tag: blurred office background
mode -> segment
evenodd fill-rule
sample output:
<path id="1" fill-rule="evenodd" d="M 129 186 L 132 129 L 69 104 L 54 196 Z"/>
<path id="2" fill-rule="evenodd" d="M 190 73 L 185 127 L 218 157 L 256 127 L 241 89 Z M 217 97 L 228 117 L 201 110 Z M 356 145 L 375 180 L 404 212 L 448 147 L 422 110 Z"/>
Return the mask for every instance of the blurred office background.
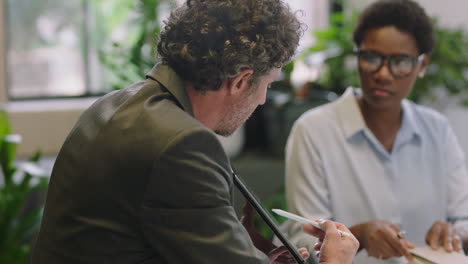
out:
<path id="1" fill-rule="evenodd" d="M 38 150 L 43 154 L 38 164 L 45 174 L 49 174 L 61 145 L 69 131 L 82 112 L 100 96 L 114 89 L 122 88 L 144 77 L 144 73 L 154 64 L 154 41 L 161 24 L 171 9 L 180 4 L 181 0 L 0 0 L 0 107 L 5 110 L 10 121 L 12 133 L 21 135 L 22 141 L 14 158 L 16 164 L 26 160 Z M 350 33 L 353 14 L 375 0 L 288 0 L 291 7 L 297 11 L 302 21 L 308 26 L 293 64 L 286 66 L 280 80 L 269 90 L 267 103 L 259 108 L 248 122 L 229 138 L 220 138 L 239 173 L 251 186 L 261 199 L 271 203 L 282 203 L 283 169 L 283 148 L 290 128 L 297 117 L 306 110 L 321 104 L 334 100 L 347 85 L 356 85 L 357 75 L 353 74 L 355 67 L 353 54 L 346 54 L 352 46 Z M 447 115 L 464 150 L 468 154 L 468 88 L 467 61 L 457 62 L 455 73 L 452 69 L 450 60 L 441 63 L 439 68 L 433 67 L 433 77 L 446 68 L 445 76 L 435 77 L 435 87 L 431 87 L 430 93 L 420 89 L 415 99 L 438 110 Z M 417 0 L 424 6 L 430 15 L 437 19 L 437 25 L 446 38 L 436 40 L 447 42 L 452 53 L 458 58 L 468 58 L 464 46 L 468 29 L 468 18 L 465 13 L 468 8 L 467 0 L 449 0 L 445 1 Z M 348 73 L 342 75 L 339 67 L 344 67 Z M 41 203 L 41 195 L 31 197 Z M 239 211 L 240 202 L 235 205 Z M 321 41 L 327 45 L 317 45 Z"/>
<path id="2" fill-rule="evenodd" d="M 144 26 L 149 30 L 156 30 L 171 8 L 180 3 L 182 0 L 155 0 L 156 4 L 142 4 L 153 1 L 74 0 L 65 1 L 53 0 L 0 0 L 0 105 L 8 111 L 14 132 L 23 135 L 23 141 L 18 150 L 19 156 L 27 156 L 40 148 L 45 155 L 54 156 L 59 149 L 63 140 L 83 109 L 90 105 L 97 97 L 116 88 L 123 87 L 143 76 L 138 75 L 154 63 L 151 44 L 141 45 L 140 52 L 144 58 L 134 58 L 134 43 L 140 41 L 142 27 L 141 16 L 145 16 L 145 11 L 140 9 L 153 5 L 158 9 L 146 19 L 157 17 L 157 21 Z M 287 2 L 296 10 L 303 10 L 299 14 L 308 27 L 308 31 L 301 41 L 300 51 L 308 50 L 314 43 L 315 38 L 312 32 L 327 27 L 332 19 L 330 13 L 334 11 L 343 11 L 348 14 L 355 10 L 360 10 L 374 0 L 319 0 L 309 1 L 291 0 Z M 468 5 L 467 1 L 459 0 L 437 1 L 417 0 L 425 7 L 429 14 L 435 17 L 441 27 L 468 29 L 468 19 L 463 12 Z M 418 101 L 429 105 L 448 115 L 465 150 L 468 151 L 468 139 L 465 135 L 468 130 L 468 123 L 464 117 L 468 110 L 456 101 L 460 96 L 447 97 L 444 89 L 440 89 L 439 98 Z M 306 55 L 309 59 L 298 58 L 289 80 L 294 92 L 298 92 L 305 83 L 317 81 L 322 73 L 324 56 L 335 56 L 339 50 L 331 49 L 330 53 L 317 56 L 310 52 Z M 242 150 L 230 148 L 243 148 L 241 138 L 239 144 L 231 144 L 229 150 L 235 154 Z M 154 32 L 148 32 L 145 41 L 154 41 Z M 136 64 L 127 63 L 131 60 L 139 60 Z M 129 66 L 119 71 L 114 67 L 124 67 Z M 274 100 L 291 100 L 279 97 Z M 122 71 L 127 72 L 125 77 Z"/>

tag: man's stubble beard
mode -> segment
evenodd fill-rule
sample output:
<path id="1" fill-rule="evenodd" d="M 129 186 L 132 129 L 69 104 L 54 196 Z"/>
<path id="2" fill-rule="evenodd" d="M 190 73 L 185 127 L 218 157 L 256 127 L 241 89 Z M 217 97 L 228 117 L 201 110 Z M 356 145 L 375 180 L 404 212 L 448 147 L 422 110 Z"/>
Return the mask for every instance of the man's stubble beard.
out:
<path id="1" fill-rule="evenodd" d="M 214 132 L 219 135 L 227 137 L 231 135 L 250 118 L 256 107 L 252 109 L 248 107 L 244 102 L 244 104 L 240 103 L 242 104 L 237 104 L 232 106 L 228 111 L 225 117 L 218 127 Z"/>
<path id="2" fill-rule="evenodd" d="M 225 116 L 222 121 L 214 131 L 216 134 L 227 137 L 231 135 L 242 125 L 248 120 L 258 106 L 255 102 L 256 91 L 259 87 L 257 82 L 252 84 L 251 90 L 247 91 L 244 99 L 234 103 L 227 109 Z"/>

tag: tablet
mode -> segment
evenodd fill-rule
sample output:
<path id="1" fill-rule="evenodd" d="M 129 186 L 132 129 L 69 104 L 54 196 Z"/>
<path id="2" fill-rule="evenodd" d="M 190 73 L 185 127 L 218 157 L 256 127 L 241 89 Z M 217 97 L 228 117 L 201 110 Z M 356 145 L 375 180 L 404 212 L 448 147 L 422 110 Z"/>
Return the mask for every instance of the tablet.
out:
<path id="1" fill-rule="evenodd" d="M 297 250 L 288 240 L 282 233 L 279 229 L 278 226 L 273 219 L 269 216 L 267 212 L 241 179 L 234 171 L 232 171 L 233 179 L 235 185 L 246 199 L 253 207 L 263 220 L 270 228 L 273 232 L 287 249 L 298 264 L 307 264 L 307 261 L 303 259 L 301 255 Z"/>

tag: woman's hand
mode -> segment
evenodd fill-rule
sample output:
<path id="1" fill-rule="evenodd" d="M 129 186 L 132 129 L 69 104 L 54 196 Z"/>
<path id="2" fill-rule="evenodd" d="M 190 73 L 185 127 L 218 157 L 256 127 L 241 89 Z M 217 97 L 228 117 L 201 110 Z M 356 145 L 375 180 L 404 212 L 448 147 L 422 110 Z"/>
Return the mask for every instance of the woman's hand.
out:
<path id="1" fill-rule="evenodd" d="M 453 250 L 457 252 L 462 252 L 462 242 L 454 227 L 448 222 L 440 221 L 436 221 L 431 227 L 428 232 L 426 236 L 426 242 L 433 250 L 437 250 L 439 247 L 443 247 L 447 252 L 452 252 Z"/>
<path id="2" fill-rule="evenodd" d="M 354 226 L 351 229 L 354 235 L 359 239 L 361 246 L 367 250 L 369 256 L 372 256 L 379 259 L 386 259 L 392 257 L 399 257 L 404 256 L 410 262 L 414 259 L 408 249 L 414 248 L 414 245 L 403 237 L 399 236 L 400 230 L 397 226 L 385 220 L 375 220 Z"/>

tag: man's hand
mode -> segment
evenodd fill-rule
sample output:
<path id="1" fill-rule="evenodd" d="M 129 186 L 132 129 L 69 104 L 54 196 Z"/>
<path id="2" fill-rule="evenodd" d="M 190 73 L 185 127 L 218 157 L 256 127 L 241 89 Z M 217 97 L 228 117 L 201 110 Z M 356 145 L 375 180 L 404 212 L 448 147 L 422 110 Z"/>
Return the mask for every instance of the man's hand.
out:
<path id="1" fill-rule="evenodd" d="M 342 237 L 338 231 L 339 230 L 351 233 L 350 230 L 340 223 L 329 221 L 324 221 L 320 223 L 325 232 L 310 225 L 304 225 L 302 230 L 312 235 L 319 238 L 319 242 L 313 248 L 318 251 L 317 256 L 320 264 L 351 264 L 356 253 L 359 247 L 359 242 L 353 235 L 350 237 Z"/>
<path id="2" fill-rule="evenodd" d="M 379 259 L 386 259 L 392 257 L 399 257 L 404 256 L 410 263 L 414 259 L 409 251 L 409 249 L 416 247 L 413 244 L 404 238 L 399 237 L 400 229 L 395 225 L 385 220 L 375 220 L 361 224 L 360 224 L 351 228 L 353 233 L 359 240 L 363 248 L 367 250 L 369 256 L 375 257 Z"/>
<path id="3" fill-rule="evenodd" d="M 246 203 L 243 209 L 243 216 L 241 219 L 241 221 L 243 225 L 246 229 L 255 247 L 264 253 L 267 254 L 277 247 L 269 240 L 265 238 L 257 232 L 257 231 L 254 226 L 254 210 L 252 206 L 249 202 L 246 202 Z"/>
<path id="4" fill-rule="evenodd" d="M 278 247 L 274 245 L 271 241 L 265 238 L 256 231 L 254 225 L 254 212 L 253 207 L 247 201 L 243 209 L 243 216 L 241 220 L 242 224 L 246 229 L 256 248 L 265 253 L 270 259 L 270 263 L 275 264 L 289 264 L 296 263 L 287 248 L 283 246 Z M 309 252 L 304 247 L 298 250 L 304 259 L 306 259 L 310 256 Z"/>
<path id="5" fill-rule="evenodd" d="M 269 258 L 271 264 L 295 264 L 297 263 L 292 256 L 285 246 L 281 246 L 276 248 L 267 254 Z M 301 255 L 303 259 L 306 259 L 310 257 L 310 255 L 306 248 L 300 248 L 298 251 Z"/>
<path id="6" fill-rule="evenodd" d="M 433 250 L 437 250 L 439 247 L 443 247 L 447 252 L 452 252 L 453 250 L 457 252 L 462 252 L 462 242 L 454 227 L 448 222 L 440 221 L 436 221 L 429 230 L 426 236 L 426 242 Z"/>

